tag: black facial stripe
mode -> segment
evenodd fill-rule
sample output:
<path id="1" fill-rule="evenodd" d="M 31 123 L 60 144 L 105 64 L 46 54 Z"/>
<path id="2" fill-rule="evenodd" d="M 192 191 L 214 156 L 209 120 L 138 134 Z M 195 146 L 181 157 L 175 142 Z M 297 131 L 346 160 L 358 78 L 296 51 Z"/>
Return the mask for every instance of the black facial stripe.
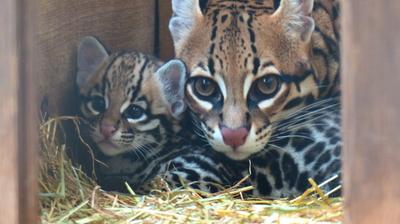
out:
<path id="1" fill-rule="evenodd" d="M 301 75 L 295 75 L 285 74 L 281 74 L 281 78 L 282 82 L 284 82 L 288 84 L 293 83 L 295 84 L 298 91 L 300 92 L 301 90 L 301 85 L 300 87 L 301 82 L 302 82 L 311 75 L 312 75 L 315 73 L 311 70 L 307 70 Z"/>
<path id="2" fill-rule="evenodd" d="M 212 55 L 214 54 L 215 46 L 215 45 L 213 42 L 210 47 L 209 54 Z"/>
<path id="3" fill-rule="evenodd" d="M 208 67 L 211 75 L 213 76 L 215 75 L 214 60 L 210 57 L 208 60 Z"/>
<path id="4" fill-rule="evenodd" d="M 211 32 L 211 41 L 212 41 L 216 38 L 217 30 L 217 26 L 213 27 L 213 28 Z"/>
<path id="5" fill-rule="evenodd" d="M 295 97 L 297 98 L 292 99 L 288 102 L 286 104 L 283 109 L 284 110 L 288 110 L 298 106 L 304 101 L 304 99 L 300 97 Z"/>
<path id="6" fill-rule="evenodd" d="M 254 55 L 255 54 L 257 53 L 257 49 L 254 44 L 251 45 L 251 49 Z"/>
<path id="7" fill-rule="evenodd" d="M 247 21 L 248 30 L 250 38 L 251 44 L 251 49 L 254 55 L 255 54 L 257 53 L 257 49 L 254 44 L 256 40 L 255 41 L 255 36 L 252 25 L 253 19 L 253 14 L 249 11 L 248 13 L 249 17 Z"/>
<path id="8" fill-rule="evenodd" d="M 139 73 L 139 79 L 137 83 L 136 88 L 132 93 L 131 98 L 131 103 L 137 96 L 137 95 L 141 88 L 144 72 L 144 71 L 146 67 L 149 62 L 149 59 L 146 57 L 145 56 L 145 61 L 142 66 Z M 132 88 L 134 87 L 133 85 Z"/>
<path id="9" fill-rule="evenodd" d="M 258 70 L 260 66 L 260 59 L 257 57 L 256 56 L 253 60 L 253 72 L 252 70 L 253 75 L 257 75 Z"/>
<path id="10" fill-rule="evenodd" d="M 212 27 L 215 27 L 218 21 L 219 10 L 217 9 L 213 11 L 212 19 L 213 23 L 212 21 Z"/>
<path id="11" fill-rule="evenodd" d="M 249 36 L 250 34 L 250 39 L 251 43 L 254 43 L 255 41 L 255 34 L 253 30 L 254 29 L 248 28 Z"/>

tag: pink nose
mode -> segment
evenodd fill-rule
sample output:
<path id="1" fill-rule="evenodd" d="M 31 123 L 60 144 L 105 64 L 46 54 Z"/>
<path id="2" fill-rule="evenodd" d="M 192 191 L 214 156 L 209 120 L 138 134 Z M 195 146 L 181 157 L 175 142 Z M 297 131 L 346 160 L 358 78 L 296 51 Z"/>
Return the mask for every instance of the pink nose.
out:
<path id="1" fill-rule="evenodd" d="M 236 148 L 244 144 L 246 140 L 248 133 L 248 129 L 243 127 L 241 128 L 236 129 L 232 129 L 224 127 L 222 127 L 221 130 L 223 138 L 225 144 L 230 146 L 234 148 Z"/>
<path id="2" fill-rule="evenodd" d="M 110 138 L 116 131 L 116 129 L 113 125 L 105 124 L 101 124 L 100 131 L 102 135 L 106 138 Z"/>

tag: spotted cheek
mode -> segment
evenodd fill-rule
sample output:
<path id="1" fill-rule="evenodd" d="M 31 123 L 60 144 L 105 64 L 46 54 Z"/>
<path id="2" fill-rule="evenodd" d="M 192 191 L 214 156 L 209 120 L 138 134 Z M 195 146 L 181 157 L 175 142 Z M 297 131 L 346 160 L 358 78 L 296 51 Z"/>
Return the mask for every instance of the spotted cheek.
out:
<path id="1" fill-rule="evenodd" d="M 258 152 L 258 151 L 262 150 L 269 141 L 270 138 L 272 133 L 272 127 L 269 122 L 264 122 L 266 123 L 261 123 L 257 125 L 253 124 L 252 126 L 255 127 L 251 129 L 248 139 L 248 143 L 247 148 L 250 148 L 252 153 Z"/>
<path id="2" fill-rule="evenodd" d="M 126 126 L 120 129 L 118 135 L 119 133 L 118 139 L 115 140 L 118 140 L 120 145 L 123 147 L 125 147 L 131 145 L 134 141 L 136 137 L 137 134 L 135 132 L 132 127 L 128 126 Z"/>

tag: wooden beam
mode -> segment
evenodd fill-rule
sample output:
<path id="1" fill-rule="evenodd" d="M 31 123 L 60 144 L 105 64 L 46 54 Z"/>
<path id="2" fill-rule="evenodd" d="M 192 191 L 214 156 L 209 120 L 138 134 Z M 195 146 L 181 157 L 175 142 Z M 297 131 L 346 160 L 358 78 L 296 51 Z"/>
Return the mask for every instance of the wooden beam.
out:
<path id="1" fill-rule="evenodd" d="M 0 27 L 2 34 L 0 41 L 0 135 L 1 142 L 0 151 L 0 191 L 2 195 L 2 201 L 0 205 L 0 218 L 7 223 L 38 223 L 36 170 L 37 150 L 37 122 L 38 114 L 36 109 L 35 88 L 35 76 L 36 64 L 34 60 L 36 56 L 34 33 L 35 25 L 35 1 L 24 1 L 4 0 L 0 9 Z"/>
<path id="2" fill-rule="evenodd" d="M 0 192 L 3 192 L 2 203 L 0 203 L 0 216 L 11 224 L 18 223 L 18 179 L 17 154 L 18 150 L 17 137 L 17 84 L 18 70 L 17 62 L 16 19 L 16 3 L 12 0 L 4 0 L 0 9 L 0 29 L 3 31 L 2 38 L 0 38 L 0 122 L 0 138 L 2 142 L 0 150 Z"/>
<path id="3" fill-rule="evenodd" d="M 19 49 L 18 50 L 18 110 L 18 141 L 19 193 L 19 217 L 20 223 L 39 223 L 38 188 L 38 176 L 37 172 L 39 155 L 39 146 L 38 142 L 39 136 L 39 115 L 37 91 L 39 69 L 38 56 L 39 48 L 37 47 L 38 41 L 37 37 L 39 9 L 38 1 L 24 0 L 18 0 L 17 10 L 18 22 L 17 26 L 18 28 L 17 37 Z"/>
<path id="4" fill-rule="evenodd" d="M 385 223 L 400 223 L 400 205 L 399 201 L 400 193 L 400 94 L 400 0 L 386 0 L 382 1 L 370 0 L 353 0 L 351 1 L 342 1 L 343 23 L 343 49 L 342 58 L 343 70 L 342 74 L 343 86 L 343 102 L 344 170 L 345 221 L 352 224 Z"/>
<path id="5" fill-rule="evenodd" d="M 171 2 L 173 1 L 158 0 L 158 5 L 159 9 L 158 12 L 159 34 L 159 44 L 158 48 L 159 52 L 159 55 L 162 60 L 169 60 L 173 58 L 174 58 L 174 49 L 171 35 L 168 28 L 169 20 L 172 15 L 172 6 Z"/>

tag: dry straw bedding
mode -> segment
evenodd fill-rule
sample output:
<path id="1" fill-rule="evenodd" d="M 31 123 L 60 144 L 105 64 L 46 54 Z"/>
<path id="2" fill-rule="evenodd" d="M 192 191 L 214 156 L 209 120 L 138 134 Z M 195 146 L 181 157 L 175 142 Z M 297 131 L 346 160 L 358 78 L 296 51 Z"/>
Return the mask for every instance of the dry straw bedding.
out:
<path id="1" fill-rule="evenodd" d="M 342 217 L 342 198 L 328 198 L 311 179 L 310 183 L 314 186 L 308 190 L 301 196 L 293 200 L 282 199 L 278 200 L 270 200 L 255 198 L 244 198 L 242 193 L 250 190 L 252 186 L 241 188 L 233 187 L 216 194 L 211 194 L 188 188 L 176 189 L 171 189 L 161 180 L 157 180 L 154 184 L 156 190 L 150 195 L 136 195 L 131 189 L 130 194 L 121 194 L 102 191 L 93 180 L 83 173 L 79 168 L 74 166 L 66 154 L 65 145 L 60 143 L 57 137 L 61 130 L 61 125 L 64 120 L 73 120 L 77 125 L 78 119 L 66 117 L 58 117 L 42 122 L 40 129 L 42 146 L 39 181 L 40 185 L 40 195 L 41 219 L 42 223 L 77 223 L 81 224 L 88 223 L 341 223 Z"/>

